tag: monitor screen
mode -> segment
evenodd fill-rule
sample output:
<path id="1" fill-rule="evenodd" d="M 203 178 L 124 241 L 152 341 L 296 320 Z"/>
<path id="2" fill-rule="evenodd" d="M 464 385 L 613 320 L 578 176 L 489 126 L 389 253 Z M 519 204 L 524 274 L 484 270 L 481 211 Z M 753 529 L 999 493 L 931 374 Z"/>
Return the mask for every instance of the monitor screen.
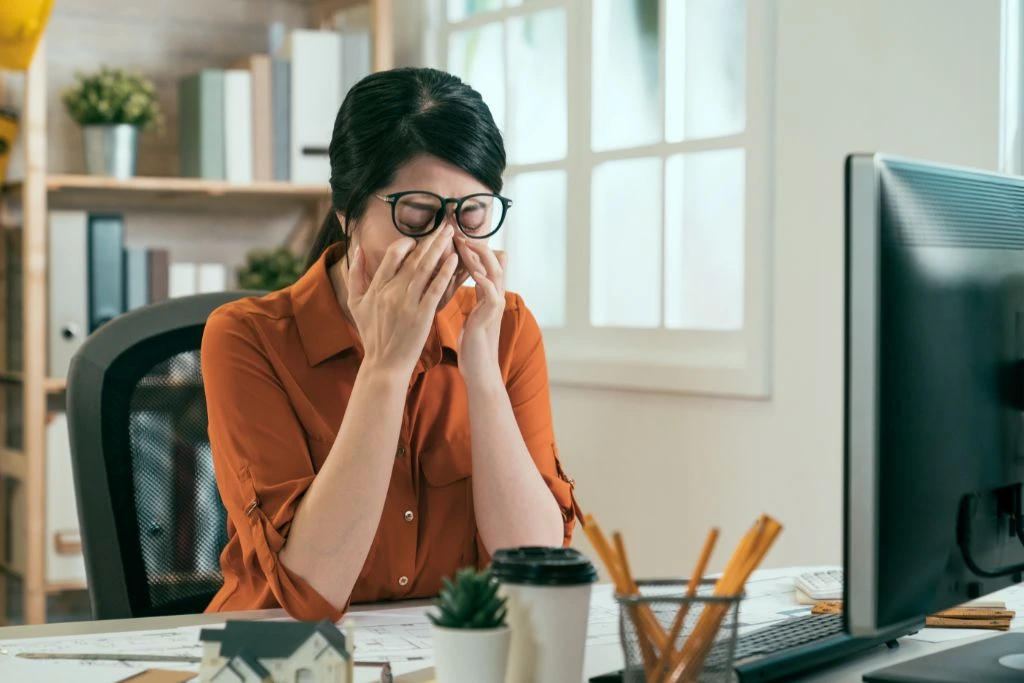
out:
<path id="1" fill-rule="evenodd" d="M 1024 564 L 1024 531 L 1021 519 L 1021 485 L 1024 480 L 1024 384 L 1021 379 L 1024 356 L 1024 179 L 878 155 L 851 155 L 846 168 L 845 507 L 845 614 L 847 630 L 855 636 L 915 631 L 929 614 L 1021 581 Z"/>

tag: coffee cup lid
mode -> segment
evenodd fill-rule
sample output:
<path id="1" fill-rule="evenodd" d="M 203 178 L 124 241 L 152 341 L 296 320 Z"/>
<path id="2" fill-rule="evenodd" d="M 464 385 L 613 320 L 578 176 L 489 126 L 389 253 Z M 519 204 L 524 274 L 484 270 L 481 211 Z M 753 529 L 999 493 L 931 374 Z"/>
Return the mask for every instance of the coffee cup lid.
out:
<path id="1" fill-rule="evenodd" d="M 597 573 L 593 564 L 583 555 L 574 549 L 561 547 L 519 547 L 521 548 L 499 549 L 493 556 L 491 566 L 492 573 L 500 582 L 514 584 L 553 586 L 579 585 L 593 583 L 597 578 Z"/>

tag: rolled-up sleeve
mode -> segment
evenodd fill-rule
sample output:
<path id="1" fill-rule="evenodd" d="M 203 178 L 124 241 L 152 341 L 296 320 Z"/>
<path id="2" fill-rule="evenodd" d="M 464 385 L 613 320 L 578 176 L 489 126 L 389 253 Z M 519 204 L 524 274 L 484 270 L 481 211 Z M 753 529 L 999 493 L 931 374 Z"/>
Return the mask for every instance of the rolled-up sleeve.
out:
<path id="1" fill-rule="evenodd" d="M 506 386 L 517 422 L 525 443 L 539 471 L 556 499 L 563 518 L 564 534 L 563 544 L 569 546 L 579 512 L 574 492 L 575 482 L 564 471 L 559 455 L 554 433 L 547 366 L 541 331 L 537 321 L 519 296 L 515 295 L 513 309 L 517 313 L 516 330 L 507 370 Z"/>
<path id="2" fill-rule="evenodd" d="M 201 359 L 208 414 L 208 429 L 217 483 L 229 520 L 229 534 L 236 534 L 241 553 L 226 553 L 222 565 L 226 584 L 233 578 L 254 603 L 267 591 L 290 616 L 299 620 L 340 619 L 341 611 L 325 599 L 300 576 L 286 568 L 279 560 L 296 508 L 315 476 L 304 430 L 251 322 L 242 314 L 229 309 L 216 310 L 206 323 L 201 350 Z M 232 601 L 228 608 L 240 607 L 239 601 Z"/>

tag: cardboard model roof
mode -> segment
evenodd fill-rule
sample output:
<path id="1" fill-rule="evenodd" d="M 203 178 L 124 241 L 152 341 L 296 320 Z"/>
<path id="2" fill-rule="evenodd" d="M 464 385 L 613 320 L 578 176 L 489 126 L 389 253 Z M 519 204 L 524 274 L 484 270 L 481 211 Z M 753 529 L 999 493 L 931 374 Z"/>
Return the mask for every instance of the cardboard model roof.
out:
<path id="1" fill-rule="evenodd" d="M 348 659 L 349 655 L 344 636 L 331 621 L 326 619 L 318 622 L 235 621 L 228 621 L 223 629 L 202 629 L 199 638 L 201 642 L 220 642 L 220 656 L 230 658 L 243 654 L 262 659 L 283 659 L 289 657 L 313 635 L 318 632 L 343 658 Z"/>

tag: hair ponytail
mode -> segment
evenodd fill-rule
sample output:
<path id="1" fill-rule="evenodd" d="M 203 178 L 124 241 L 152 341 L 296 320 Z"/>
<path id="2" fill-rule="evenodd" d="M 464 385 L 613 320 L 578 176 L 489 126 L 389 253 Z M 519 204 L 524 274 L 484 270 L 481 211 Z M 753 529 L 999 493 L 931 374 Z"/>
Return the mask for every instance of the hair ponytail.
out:
<path id="1" fill-rule="evenodd" d="M 342 228 L 335 209 L 331 207 L 326 214 L 310 249 L 305 266 L 306 271 L 313 266 L 330 246 L 339 242 L 347 242 L 348 237 Z"/>

